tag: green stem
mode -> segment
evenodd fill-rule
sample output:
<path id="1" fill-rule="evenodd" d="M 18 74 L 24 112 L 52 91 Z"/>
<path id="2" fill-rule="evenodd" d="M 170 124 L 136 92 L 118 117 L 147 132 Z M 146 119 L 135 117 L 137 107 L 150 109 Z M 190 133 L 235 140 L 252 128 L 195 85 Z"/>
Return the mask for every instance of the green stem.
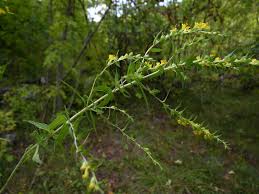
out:
<path id="1" fill-rule="evenodd" d="M 101 101 L 105 99 L 108 95 L 109 94 L 106 94 L 104 95 L 89 105 L 85 107 L 71 117 L 69 121 L 70 122 L 74 120 L 79 116 L 88 110 L 92 107 L 97 104 Z M 121 86 L 121 87 L 113 89 L 112 92 L 113 94 L 117 92 L 121 89 L 129 88 L 130 87 L 138 83 L 137 82 L 135 79 L 134 81 L 133 81 Z M 158 71 L 155 71 L 149 74 L 144 76 L 142 79 L 143 80 L 144 80 L 148 79 L 157 75 L 159 75 L 159 74 L 161 70 L 156 70 Z M 172 69 L 178 67 L 176 66 L 170 65 L 172 66 L 169 66 L 165 68 L 164 67 L 164 71 L 168 71 Z"/>
<path id="2" fill-rule="evenodd" d="M 12 179 L 15 173 L 22 164 L 24 160 L 27 155 L 28 154 L 34 149 L 36 148 L 37 144 L 33 144 L 35 145 L 30 145 L 26 150 L 21 158 L 15 167 L 5 183 L 2 187 L 0 191 L 0 194 L 3 193 L 11 179 Z"/>
<path id="3" fill-rule="evenodd" d="M 3 187 L 1 188 L 0 193 L 0 194 L 3 193 L 3 192 L 10 181 L 19 167 L 20 167 L 24 160 L 27 155 L 31 151 L 36 148 L 37 144 L 36 144 L 28 147 L 10 175 L 7 180 Z M 68 124 L 74 120 L 85 112 L 90 109 L 97 104 L 103 100 L 107 97 L 108 97 L 108 94 L 105 94 L 95 101 L 85 107 L 71 117 L 65 124 Z M 113 93 L 120 91 L 120 89 L 130 88 L 132 86 L 138 83 L 138 81 L 134 80 L 130 82 L 119 87 L 113 89 L 112 92 Z M 153 72 L 149 74 L 148 74 L 141 78 L 142 81 L 145 80 L 149 79 L 159 74 L 161 70 L 157 70 Z M 170 70 L 179 67 L 174 64 L 173 64 L 169 66 L 165 68 L 164 67 L 164 71 L 168 71 Z M 43 141 L 51 137 L 55 134 L 62 128 L 64 124 L 58 128 L 46 138 Z"/>

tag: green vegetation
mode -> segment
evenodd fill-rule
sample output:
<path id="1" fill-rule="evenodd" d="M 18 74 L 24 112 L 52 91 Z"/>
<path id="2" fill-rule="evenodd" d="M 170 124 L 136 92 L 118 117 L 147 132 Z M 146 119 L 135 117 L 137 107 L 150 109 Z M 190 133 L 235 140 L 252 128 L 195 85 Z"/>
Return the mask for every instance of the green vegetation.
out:
<path id="1" fill-rule="evenodd" d="M 259 109 L 258 13 L 256 1 L 217 0 L 149 1 L 142 0 L 118 1 L 67 0 L 61 1 L 45 0 L 7 1 L 0 2 L 0 134 L 0 193 L 192 193 L 259 193 L 258 143 Z M 95 6 L 103 9 L 100 17 L 91 13 Z"/>

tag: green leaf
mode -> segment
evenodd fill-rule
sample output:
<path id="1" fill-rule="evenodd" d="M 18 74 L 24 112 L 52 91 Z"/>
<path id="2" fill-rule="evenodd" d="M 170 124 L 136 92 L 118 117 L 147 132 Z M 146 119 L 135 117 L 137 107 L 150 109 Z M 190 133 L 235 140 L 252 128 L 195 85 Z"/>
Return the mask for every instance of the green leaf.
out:
<path id="1" fill-rule="evenodd" d="M 144 97 L 144 100 L 146 104 L 147 110 L 150 110 L 148 101 L 145 93 L 141 86 L 141 84 L 139 87 L 143 97 Z"/>
<path id="2" fill-rule="evenodd" d="M 5 71 L 6 67 L 6 65 L 1 65 L 0 68 L 0 80 L 1 80 Z"/>
<path id="3" fill-rule="evenodd" d="M 149 51 L 151 52 L 155 52 L 153 53 L 160 52 L 163 50 L 161 48 L 153 48 Z"/>
<path id="4" fill-rule="evenodd" d="M 42 162 L 39 156 L 39 145 L 37 144 L 34 155 L 33 154 L 32 160 L 37 163 L 40 164 L 42 164 Z"/>
<path id="5" fill-rule="evenodd" d="M 136 64 L 134 63 L 130 63 L 128 67 L 127 73 L 127 77 L 128 76 L 132 74 L 134 74 L 134 73 L 136 70 Z"/>
<path id="6" fill-rule="evenodd" d="M 89 113 L 90 119 L 94 129 L 95 129 L 96 132 L 96 120 L 91 110 Z"/>
<path id="7" fill-rule="evenodd" d="M 75 131 L 76 132 L 79 127 L 79 126 L 81 122 L 84 118 L 83 116 L 79 117 L 73 122 L 73 124 Z"/>
<path id="8" fill-rule="evenodd" d="M 66 137 L 69 133 L 69 129 L 68 125 L 63 125 L 65 126 L 62 126 L 61 130 L 59 132 L 57 138 L 56 136 L 55 144 L 61 145 Z"/>
<path id="9" fill-rule="evenodd" d="M 105 85 L 102 85 L 97 87 L 94 89 L 97 91 L 105 92 L 103 93 L 108 93 L 112 91 L 112 89 Z"/>
<path id="10" fill-rule="evenodd" d="M 154 95 L 158 94 L 159 92 L 160 94 L 160 90 L 156 89 L 152 89 L 151 91 L 150 89 L 150 93 Z"/>
<path id="11" fill-rule="evenodd" d="M 52 131 L 66 122 L 67 119 L 66 119 L 65 115 L 61 114 L 58 114 L 56 118 L 49 124 L 48 129 L 50 131 Z"/>
<path id="12" fill-rule="evenodd" d="M 40 129 L 46 130 L 46 131 L 50 132 L 48 129 L 48 125 L 44 123 L 37 122 L 29 120 L 24 120 L 27 122 L 31 124 Z"/>
<path id="13" fill-rule="evenodd" d="M 148 78 L 152 79 L 158 77 L 164 73 L 164 71 L 162 67 L 158 67 L 155 71 L 157 72 L 153 75 Z"/>
<path id="14" fill-rule="evenodd" d="M 107 105 L 113 98 L 113 96 L 112 89 L 107 86 L 103 85 L 102 86 L 96 87 L 96 89 L 94 90 L 99 91 L 106 93 L 108 95 L 103 101 L 102 100 L 98 106 L 101 107 Z"/>
<path id="15" fill-rule="evenodd" d="M 104 111 L 100 110 L 102 109 L 97 108 L 92 111 L 96 112 L 96 114 L 100 115 L 104 113 Z"/>
<path id="16" fill-rule="evenodd" d="M 115 87 L 120 87 L 119 78 L 119 73 L 116 71 L 118 70 L 116 70 L 114 78 L 114 83 Z"/>
<path id="17" fill-rule="evenodd" d="M 128 93 L 127 91 L 125 88 L 121 88 L 120 86 L 119 90 L 121 94 L 125 97 L 130 97 L 129 91 Z"/>
<path id="18" fill-rule="evenodd" d="M 99 107 L 101 107 L 106 106 L 109 102 L 113 100 L 113 94 L 112 93 L 108 93 L 108 95 L 101 103 L 100 101 Z"/>
<path id="19" fill-rule="evenodd" d="M 142 95 L 139 91 L 135 94 L 138 99 L 141 99 L 142 97 Z"/>

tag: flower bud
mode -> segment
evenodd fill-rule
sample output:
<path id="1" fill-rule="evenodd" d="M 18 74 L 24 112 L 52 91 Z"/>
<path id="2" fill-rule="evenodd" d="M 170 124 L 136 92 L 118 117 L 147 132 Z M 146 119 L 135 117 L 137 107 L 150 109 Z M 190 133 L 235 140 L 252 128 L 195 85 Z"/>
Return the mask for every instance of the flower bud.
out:
<path id="1" fill-rule="evenodd" d="M 91 192 L 91 190 L 96 190 L 98 187 L 96 183 L 96 181 L 95 177 L 92 177 L 88 186 L 88 188 Z"/>
<path id="2" fill-rule="evenodd" d="M 81 166 L 80 169 L 82 171 L 84 171 L 89 165 L 87 161 L 84 161 Z"/>
<path id="3" fill-rule="evenodd" d="M 82 176 L 83 179 L 87 179 L 89 176 L 89 165 L 85 170 L 83 175 Z"/>

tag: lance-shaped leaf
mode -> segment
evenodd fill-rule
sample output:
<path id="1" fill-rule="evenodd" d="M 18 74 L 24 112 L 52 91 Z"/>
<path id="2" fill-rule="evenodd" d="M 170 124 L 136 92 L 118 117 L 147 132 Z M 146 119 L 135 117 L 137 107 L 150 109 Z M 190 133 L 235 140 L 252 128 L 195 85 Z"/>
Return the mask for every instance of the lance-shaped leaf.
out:
<path id="1" fill-rule="evenodd" d="M 163 50 L 161 48 L 153 48 L 149 51 L 151 52 L 155 52 L 153 53 L 160 52 Z"/>
<path id="2" fill-rule="evenodd" d="M 40 129 L 44 130 L 48 132 L 50 132 L 48 128 L 48 125 L 44 123 L 37 122 L 29 120 L 27 120 L 25 121 L 31 124 Z"/>
<path id="3" fill-rule="evenodd" d="M 66 119 L 65 115 L 61 114 L 58 114 L 56 118 L 49 124 L 48 129 L 50 131 L 52 131 L 66 122 L 67 119 Z"/>
<path id="4" fill-rule="evenodd" d="M 42 161 L 39 156 L 39 146 L 37 143 L 36 148 L 34 154 L 32 158 L 33 161 L 39 164 L 42 164 Z"/>
<path id="5" fill-rule="evenodd" d="M 105 85 L 103 85 L 96 87 L 95 90 L 98 91 L 102 92 L 108 95 L 107 96 L 105 99 L 104 97 L 104 100 L 97 106 L 102 107 L 106 105 L 112 100 L 114 96 L 111 88 Z"/>

